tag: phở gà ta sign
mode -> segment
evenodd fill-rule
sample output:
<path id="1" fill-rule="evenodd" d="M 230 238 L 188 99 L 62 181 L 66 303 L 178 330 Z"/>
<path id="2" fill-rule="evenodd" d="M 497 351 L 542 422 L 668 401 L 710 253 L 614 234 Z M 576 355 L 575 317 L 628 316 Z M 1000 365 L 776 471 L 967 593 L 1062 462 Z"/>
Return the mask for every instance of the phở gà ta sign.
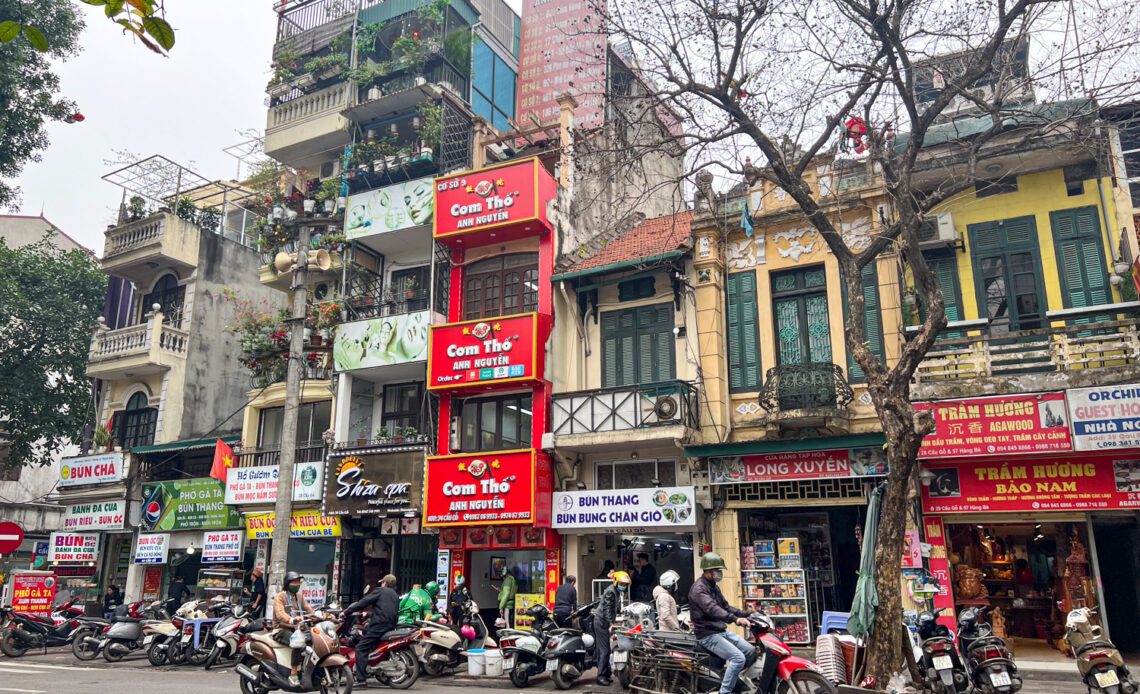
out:
<path id="1" fill-rule="evenodd" d="M 493 319 L 470 321 L 432 326 L 428 370 L 428 388 L 437 390 L 485 385 L 491 383 L 509 383 L 541 379 L 540 350 L 549 331 L 549 321 L 539 314 L 529 313 Z"/>
<path id="2" fill-rule="evenodd" d="M 536 226 L 531 231 L 537 234 L 539 222 L 548 228 L 546 205 L 554 196 L 556 185 L 553 179 L 536 157 L 441 178 L 435 180 L 435 237 L 440 238 L 532 222 Z"/>
<path id="3" fill-rule="evenodd" d="M 915 410 L 931 410 L 936 429 L 924 438 L 919 453 L 920 458 L 938 458 L 1055 452 L 1071 450 L 1071 439 L 1064 392 L 1046 392 L 1040 393 L 915 403 Z"/>

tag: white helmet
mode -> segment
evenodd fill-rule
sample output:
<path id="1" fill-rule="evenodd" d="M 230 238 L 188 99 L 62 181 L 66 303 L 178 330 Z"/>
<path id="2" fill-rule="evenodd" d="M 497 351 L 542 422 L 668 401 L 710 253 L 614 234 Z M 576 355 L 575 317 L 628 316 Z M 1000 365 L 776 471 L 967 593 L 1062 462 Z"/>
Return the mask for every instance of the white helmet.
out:
<path id="1" fill-rule="evenodd" d="M 664 573 L 660 576 L 659 583 L 660 585 L 670 591 L 675 590 L 680 579 L 679 575 L 676 571 L 670 570 Z"/>

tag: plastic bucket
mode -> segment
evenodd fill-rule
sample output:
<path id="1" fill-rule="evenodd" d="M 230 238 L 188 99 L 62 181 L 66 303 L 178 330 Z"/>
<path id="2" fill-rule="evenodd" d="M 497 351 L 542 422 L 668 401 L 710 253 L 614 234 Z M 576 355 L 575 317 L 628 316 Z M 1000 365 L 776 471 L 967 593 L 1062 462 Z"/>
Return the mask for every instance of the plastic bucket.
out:
<path id="1" fill-rule="evenodd" d="M 486 667 L 486 659 L 485 661 L 486 651 L 483 649 L 473 649 L 468 651 L 467 655 L 468 659 L 468 674 L 471 676 L 481 676 L 485 675 Z"/>
<path id="2" fill-rule="evenodd" d="M 486 649 L 485 656 L 485 668 L 486 676 L 491 677 L 499 677 L 503 675 L 503 665 L 502 654 L 499 649 Z"/>

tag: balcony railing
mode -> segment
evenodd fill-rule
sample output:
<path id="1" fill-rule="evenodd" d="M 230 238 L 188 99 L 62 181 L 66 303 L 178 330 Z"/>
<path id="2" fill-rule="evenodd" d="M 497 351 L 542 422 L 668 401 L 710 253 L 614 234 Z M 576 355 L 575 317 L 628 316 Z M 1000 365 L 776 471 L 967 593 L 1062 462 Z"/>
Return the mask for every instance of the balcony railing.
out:
<path id="1" fill-rule="evenodd" d="M 777 366 L 769 369 L 759 396 L 760 405 L 770 413 L 797 410 L 831 409 L 844 410 L 854 398 L 854 393 L 844 377 L 843 368 L 831 363 L 809 363 Z"/>
<path id="2" fill-rule="evenodd" d="M 267 448 L 261 449 L 253 448 L 251 449 L 243 449 L 235 454 L 236 462 L 236 467 L 249 467 L 277 465 L 280 457 L 280 448 Z M 323 442 L 304 442 L 296 448 L 295 463 L 312 463 L 324 461 L 326 454 L 326 447 Z"/>
<path id="3" fill-rule="evenodd" d="M 287 362 L 284 358 L 272 360 L 258 364 L 256 368 L 251 371 L 250 380 L 251 389 L 264 388 L 277 383 L 285 382 L 287 375 Z M 314 366 L 305 364 L 303 368 L 302 380 L 332 380 L 333 372 L 331 368 L 324 366 Z"/>
<path id="4" fill-rule="evenodd" d="M 161 241 L 164 228 L 164 215 L 157 215 L 126 224 L 107 231 L 105 235 L 104 261 L 122 253 L 154 243 Z"/>
<path id="5" fill-rule="evenodd" d="M 377 300 L 375 296 L 366 295 L 350 297 L 346 305 L 350 320 L 378 318 L 400 315 L 428 310 L 429 306 L 429 294 L 427 290 L 421 290 L 414 293 L 412 298 L 405 298 L 402 294 L 400 299 L 389 301 Z"/>
<path id="6" fill-rule="evenodd" d="M 189 338 L 188 332 L 160 322 L 157 332 L 153 320 L 145 323 L 115 330 L 97 330 L 93 339 L 89 355 L 89 362 L 102 362 L 114 359 L 151 354 L 156 347 L 158 352 L 178 356 L 185 356 Z"/>
<path id="7" fill-rule="evenodd" d="M 914 382 L 927 382 L 1020 375 L 1033 373 L 1068 372 L 1085 369 L 1116 368 L 1140 363 L 1140 319 L 1132 317 L 1110 320 L 1121 315 L 1109 307 L 1096 307 L 1102 320 L 1094 321 L 1085 316 L 1090 310 L 1049 312 L 1048 316 L 1065 320 L 1067 324 L 1031 330 L 997 331 L 987 320 L 950 323 L 943 333 L 953 335 L 938 340 L 919 365 L 914 376 Z"/>
<path id="8" fill-rule="evenodd" d="M 321 26 L 356 12 L 358 4 L 357 0 L 296 0 L 285 4 L 278 12 L 279 16 L 276 41 L 280 41 L 294 37 L 304 32 Z M 359 9 L 365 9 L 381 3 L 385 0 L 361 0 Z"/>
<path id="9" fill-rule="evenodd" d="M 466 102 L 468 98 L 467 85 L 467 77 L 441 59 L 437 59 L 433 65 L 418 73 L 405 69 L 396 70 L 376 80 L 371 84 L 361 85 L 358 104 L 378 100 L 390 95 L 409 90 L 422 83 L 439 85 L 449 89 Z"/>
<path id="10" fill-rule="evenodd" d="M 681 425 L 694 430 L 699 428 L 699 413 L 697 392 L 692 384 L 680 381 L 557 394 L 553 398 L 553 434 L 568 435 L 612 432 Z"/>
<path id="11" fill-rule="evenodd" d="M 266 134 L 309 120 L 327 116 L 337 115 L 347 107 L 351 86 L 349 82 L 344 81 L 308 94 L 302 94 L 297 90 L 295 98 L 283 99 L 270 108 Z"/>

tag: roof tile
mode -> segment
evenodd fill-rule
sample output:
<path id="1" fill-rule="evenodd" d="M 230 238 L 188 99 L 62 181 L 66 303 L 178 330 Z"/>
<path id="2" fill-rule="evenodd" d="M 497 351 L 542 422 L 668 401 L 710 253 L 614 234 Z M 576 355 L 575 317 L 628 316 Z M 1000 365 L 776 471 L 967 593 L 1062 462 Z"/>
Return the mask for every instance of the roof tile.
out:
<path id="1" fill-rule="evenodd" d="M 678 213 L 644 220 L 609 243 L 596 254 L 577 263 L 570 270 L 575 273 L 635 259 L 655 256 L 683 248 L 687 248 L 691 233 L 692 211 L 684 211 Z"/>

